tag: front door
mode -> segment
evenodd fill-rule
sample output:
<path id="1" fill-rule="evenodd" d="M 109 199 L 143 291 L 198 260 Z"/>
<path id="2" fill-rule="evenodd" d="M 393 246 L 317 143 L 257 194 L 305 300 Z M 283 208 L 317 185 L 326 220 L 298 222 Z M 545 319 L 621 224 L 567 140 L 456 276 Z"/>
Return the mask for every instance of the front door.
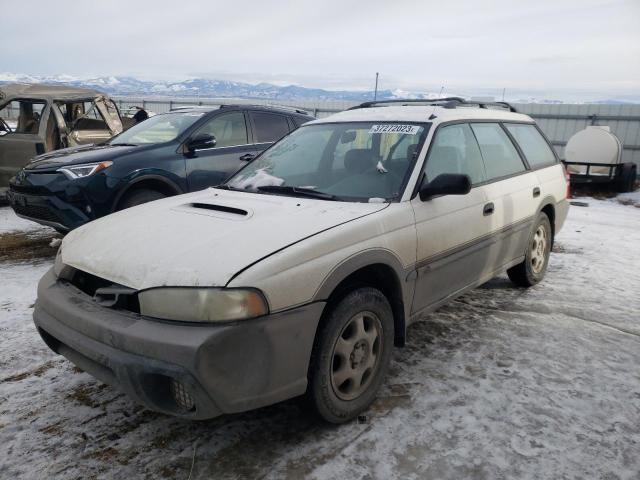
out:
<path id="1" fill-rule="evenodd" d="M 200 134 L 208 134 L 214 136 L 216 140 L 216 147 L 196 150 L 188 155 L 186 161 L 187 179 L 190 192 L 221 184 L 230 176 L 242 167 L 258 153 L 258 148 L 250 143 L 248 135 L 245 114 L 241 111 L 232 111 L 217 115 L 202 126 L 190 138 L 194 138 Z"/>
<path id="2" fill-rule="evenodd" d="M 475 282 L 493 268 L 487 256 L 493 240 L 490 235 L 491 219 L 485 210 L 488 200 L 483 185 L 486 180 L 486 174 L 478 145 L 468 124 L 455 124 L 440 127 L 436 132 L 426 162 L 425 171 L 426 181 L 430 181 L 440 174 L 447 173 L 467 174 L 472 182 L 472 190 L 467 195 L 445 195 L 422 201 L 418 196 L 411 201 L 415 213 L 417 237 L 417 274 L 412 313 L 417 313 L 443 300 Z"/>
<path id="3" fill-rule="evenodd" d="M 12 100 L 0 108 L 0 118 L 4 121 L 0 122 L 0 187 L 6 187 L 10 178 L 14 175 L 33 157 L 46 151 L 45 141 L 46 119 L 48 112 L 45 101 L 35 100 Z"/>

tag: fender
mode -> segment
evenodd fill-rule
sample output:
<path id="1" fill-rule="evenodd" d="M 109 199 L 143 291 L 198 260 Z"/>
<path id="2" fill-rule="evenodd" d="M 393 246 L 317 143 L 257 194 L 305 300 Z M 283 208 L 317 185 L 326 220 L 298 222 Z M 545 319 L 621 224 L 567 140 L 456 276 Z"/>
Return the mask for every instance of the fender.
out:
<path id="1" fill-rule="evenodd" d="M 158 181 L 162 183 L 170 189 L 177 195 L 184 193 L 180 187 L 176 183 L 164 176 L 155 174 L 143 174 L 143 175 L 135 178 L 124 186 L 118 193 L 111 207 L 111 213 L 115 212 L 117 206 L 124 195 L 130 191 L 132 187 L 141 182 L 149 180 Z"/>
<path id="2" fill-rule="evenodd" d="M 405 329 L 408 322 L 415 286 L 415 265 L 408 267 L 403 267 L 401 261 L 392 251 L 382 248 L 374 248 L 361 251 L 349 257 L 334 267 L 321 283 L 313 297 L 312 302 L 327 300 L 340 283 L 359 270 L 374 265 L 382 265 L 391 269 L 395 274 L 395 282 L 400 290 L 402 305 L 392 304 L 396 326 L 395 330 L 396 344 L 403 344 L 405 336 Z"/>

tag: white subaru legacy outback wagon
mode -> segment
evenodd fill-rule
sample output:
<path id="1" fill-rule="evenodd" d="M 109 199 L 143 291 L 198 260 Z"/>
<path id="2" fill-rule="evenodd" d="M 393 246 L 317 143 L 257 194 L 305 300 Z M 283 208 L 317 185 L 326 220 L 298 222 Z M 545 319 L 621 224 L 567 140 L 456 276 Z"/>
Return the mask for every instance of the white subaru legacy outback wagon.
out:
<path id="1" fill-rule="evenodd" d="M 370 405 L 385 376 L 394 346 L 403 346 L 408 324 L 505 270 L 516 285 L 526 287 L 539 283 L 545 273 L 554 237 L 568 213 L 566 176 L 553 150 L 533 120 L 505 104 L 472 103 L 452 98 L 435 101 L 398 101 L 370 103 L 307 124 L 280 140 L 222 185 L 192 194 L 171 197 L 116 213 L 71 231 L 62 243 L 53 268 L 40 280 L 33 320 L 47 345 L 102 381 L 116 385 L 150 409 L 188 418 L 201 419 L 260 407 L 304 394 L 324 419 L 337 423 L 352 419 Z"/>

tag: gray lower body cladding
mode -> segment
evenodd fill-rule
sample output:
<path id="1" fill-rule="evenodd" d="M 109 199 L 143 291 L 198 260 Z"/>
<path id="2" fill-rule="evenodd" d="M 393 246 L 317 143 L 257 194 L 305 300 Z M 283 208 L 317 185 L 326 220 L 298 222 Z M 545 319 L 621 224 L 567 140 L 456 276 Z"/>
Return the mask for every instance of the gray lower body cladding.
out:
<path id="1" fill-rule="evenodd" d="M 307 385 L 307 371 L 317 325 L 325 304 L 321 302 L 251 320 L 219 325 L 206 324 L 200 325 L 156 321 L 136 314 L 101 307 L 85 294 L 65 282 L 59 282 L 50 270 L 38 284 L 38 298 L 34 311 L 34 321 L 43 339 L 52 350 L 63 355 L 79 367 L 106 383 L 116 386 L 140 403 L 153 410 L 194 419 L 211 418 L 221 414 L 245 411 L 278 402 L 305 393 Z M 172 381 L 178 381 L 194 401 L 195 407 L 186 411 L 175 399 Z"/>

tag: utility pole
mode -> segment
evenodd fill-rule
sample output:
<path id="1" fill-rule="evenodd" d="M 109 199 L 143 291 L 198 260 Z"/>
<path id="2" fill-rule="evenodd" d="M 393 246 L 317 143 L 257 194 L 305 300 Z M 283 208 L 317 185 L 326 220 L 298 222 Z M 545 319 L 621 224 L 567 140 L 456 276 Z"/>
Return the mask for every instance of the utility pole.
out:
<path id="1" fill-rule="evenodd" d="M 377 99 L 378 80 L 379 74 L 380 73 L 376 72 L 375 86 L 374 93 L 374 101 L 378 100 Z"/>
<path id="2" fill-rule="evenodd" d="M 502 100 L 504 103 L 505 98 L 505 94 L 506 88 L 507 87 L 503 88 L 502 96 Z"/>

